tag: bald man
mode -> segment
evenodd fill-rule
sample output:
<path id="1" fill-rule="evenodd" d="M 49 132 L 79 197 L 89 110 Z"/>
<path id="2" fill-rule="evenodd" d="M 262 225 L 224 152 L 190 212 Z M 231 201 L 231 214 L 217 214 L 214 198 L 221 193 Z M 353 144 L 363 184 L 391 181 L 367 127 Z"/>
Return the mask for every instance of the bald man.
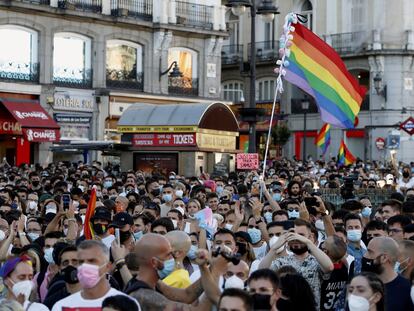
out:
<path id="1" fill-rule="evenodd" d="M 372 272 L 378 275 L 384 284 L 385 288 L 386 306 L 385 310 L 414 310 L 414 305 L 410 298 L 411 282 L 399 275 L 394 271 L 394 267 L 399 255 L 399 250 L 397 242 L 389 237 L 375 237 L 368 243 L 367 251 L 362 259 L 362 271 Z"/>
<path id="2" fill-rule="evenodd" d="M 169 242 L 163 235 L 148 233 L 141 238 L 136 245 L 134 251 L 139 266 L 139 270 L 137 276 L 129 282 L 126 287 L 125 292 L 138 300 L 143 310 L 153 311 L 164 310 L 181 310 L 185 311 L 196 310 L 210 310 L 211 306 L 209 290 L 214 289 L 218 290 L 218 278 L 212 273 L 211 275 L 205 259 L 207 251 L 199 255 L 200 264 L 199 264 L 202 275 L 201 279 L 185 289 L 180 289 L 171 287 L 160 281 L 160 273 L 165 267 L 165 263 L 172 258 L 172 250 Z M 205 296 L 201 300 L 197 307 L 190 306 L 203 292 L 203 287 L 208 289 Z M 223 262 L 220 262 L 217 266 L 217 272 L 222 268 Z M 212 269 L 213 273 L 215 269 L 213 265 Z"/>
<path id="3" fill-rule="evenodd" d="M 404 240 L 399 242 L 399 251 L 400 249 L 398 261 L 399 263 L 399 274 L 407 279 L 410 279 L 411 274 L 414 269 L 414 241 L 408 240 Z"/>
<path id="4" fill-rule="evenodd" d="M 165 236 L 169 242 L 171 246 L 172 250 L 172 254 L 175 260 L 175 264 L 174 271 L 164 278 L 163 282 L 168 285 L 177 288 L 186 288 L 191 285 L 189 273 L 184 267 L 183 261 L 187 254 L 191 246 L 191 239 L 188 234 L 183 231 L 176 230 L 168 232 Z"/>

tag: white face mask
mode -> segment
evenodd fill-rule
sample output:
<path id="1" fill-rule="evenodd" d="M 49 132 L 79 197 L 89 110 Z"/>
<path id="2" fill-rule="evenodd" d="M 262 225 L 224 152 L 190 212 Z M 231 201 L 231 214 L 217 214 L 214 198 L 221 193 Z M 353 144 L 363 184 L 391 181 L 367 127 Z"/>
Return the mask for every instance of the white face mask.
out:
<path id="1" fill-rule="evenodd" d="M 225 289 L 230 288 L 235 288 L 244 289 L 244 281 L 235 275 L 234 275 L 226 279 L 224 286 Z"/>
<path id="2" fill-rule="evenodd" d="M 176 197 L 181 198 L 183 197 L 183 190 L 176 190 L 175 193 Z"/>
<path id="3" fill-rule="evenodd" d="M 171 219 L 172 222 L 174 226 L 174 229 L 177 229 L 178 223 L 178 221 L 174 219 Z"/>
<path id="4" fill-rule="evenodd" d="M 30 280 L 24 280 L 26 281 L 21 281 L 13 284 L 12 291 L 14 295 L 16 298 L 21 294 L 23 294 L 25 298 L 25 302 L 26 301 L 29 299 L 31 292 L 33 288 L 33 282 Z"/>
<path id="5" fill-rule="evenodd" d="M 316 219 L 315 226 L 316 228 L 321 231 L 325 231 L 325 229 L 324 225 L 323 220 L 319 219 L 317 221 Z"/>
<path id="6" fill-rule="evenodd" d="M 231 230 L 232 230 L 233 226 L 233 224 L 226 223 L 225 226 L 226 229 Z"/>
<path id="7" fill-rule="evenodd" d="M 358 296 L 351 294 L 348 298 L 348 302 L 349 310 L 352 311 L 368 311 L 370 305 L 368 299 L 364 298 L 365 297 Z"/>
<path id="8" fill-rule="evenodd" d="M 410 295 L 411 299 L 414 305 L 414 286 L 411 287 Z"/>
<path id="9" fill-rule="evenodd" d="M 33 212 L 37 210 L 37 203 L 33 201 L 29 201 L 28 208 L 28 212 Z"/>
<path id="10" fill-rule="evenodd" d="M 0 241 L 3 241 L 6 237 L 6 235 L 4 231 L 2 230 L 0 230 Z"/>
<path id="11" fill-rule="evenodd" d="M 57 210 L 57 208 L 55 204 L 48 204 L 47 206 L 46 204 L 45 210 L 46 214 L 48 213 L 52 213 L 56 214 Z"/>

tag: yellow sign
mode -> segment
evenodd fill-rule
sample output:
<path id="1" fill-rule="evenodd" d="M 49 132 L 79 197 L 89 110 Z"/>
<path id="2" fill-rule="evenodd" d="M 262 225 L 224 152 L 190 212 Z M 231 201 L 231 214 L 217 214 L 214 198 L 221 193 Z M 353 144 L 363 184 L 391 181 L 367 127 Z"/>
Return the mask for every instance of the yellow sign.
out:
<path id="1" fill-rule="evenodd" d="M 217 135 L 213 134 L 197 133 L 197 137 L 196 141 L 199 148 L 215 149 L 219 149 L 234 150 L 236 147 L 236 137 L 232 136 Z"/>
<path id="2" fill-rule="evenodd" d="M 117 128 L 118 132 L 125 133 L 172 133 L 170 132 L 181 133 L 194 132 L 198 129 L 197 128 L 196 126 L 117 126 Z"/>

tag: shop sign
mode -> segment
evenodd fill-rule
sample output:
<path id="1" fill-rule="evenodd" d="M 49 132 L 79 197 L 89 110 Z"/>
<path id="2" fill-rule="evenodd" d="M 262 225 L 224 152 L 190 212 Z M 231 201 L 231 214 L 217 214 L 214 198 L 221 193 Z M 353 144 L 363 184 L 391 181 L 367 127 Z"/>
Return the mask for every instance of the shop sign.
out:
<path id="1" fill-rule="evenodd" d="M 410 136 L 414 134 L 414 118 L 410 117 L 407 119 L 402 123 L 401 122 L 400 128 L 410 135 Z"/>
<path id="2" fill-rule="evenodd" d="M 22 134 L 22 132 L 20 124 L 16 122 L 12 121 L 0 120 L 0 134 Z"/>
<path id="3" fill-rule="evenodd" d="M 13 113 L 18 119 L 22 120 L 29 119 L 33 119 L 34 123 L 35 122 L 38 120 L 48 120 L 49 118 L 47 114 L 42 111 L 24 111 L 14 110 Z"/>
<path id="4" fill-rule="evenodd" d="M 167 132 L 182 133 L 195 132 L 198 128 L 195 126 L 117 126 L 118 132 L 125 133 L 169 133 Z"/>
<path id="5" fill-rule="evenodd" d="M 259 157 L 258 153 L 238 153 L 236 159 L 236 165 L 237 169 L 242 170 L 246 169 L 247 170 L 257 170 L 259 167 Z"/>
<path id="6" fill-rule="evenodd" d="M 236 147 L 236 138 L 233 136 L 228 136 L 212 134 L 198 133 L 197 136 L 197 141 L 198 147 L 203 148 L 213 149 L 217 149 L 224 150 L 222 149 L 230 150 L 234 150 Z"/>
<path id="7" fill-rule="evenodd" d="M 56 110 L 80 111 L 87 112 L 93 112 L 94 108 L 94 96 L 87 96 L 60 94 L 55 94 L 53 108 Z"/>
<path id="8" fill-rule="evenodd" d="M 196 133 L 183 134 L 185 133 L 178 134 L 174 134 L 166 133 L 160 134 L 136 134 L 133 136 L 132 143 L 133 146 L 152 146 L 150 147 L 169 146 L 196 146 Z"/>
<path id="9" fill-rule="evenodd" d="M 35 128 L 30 128 L 28 129 L 23 129 L 23 132 L 29 142 L 53 142 L 59 140 L 59 130 L 55 129 Z"/>
<path id="10" fill-rule="evenodd" d="M 91 121 L 91 117 L 85 116 L 70 115 L 60 114 L 55 114 L 54 116 L 55 120 L 59 123 L 69 123 L 74 124 L 72 123 L 79 124 L 89 124 Z"/>

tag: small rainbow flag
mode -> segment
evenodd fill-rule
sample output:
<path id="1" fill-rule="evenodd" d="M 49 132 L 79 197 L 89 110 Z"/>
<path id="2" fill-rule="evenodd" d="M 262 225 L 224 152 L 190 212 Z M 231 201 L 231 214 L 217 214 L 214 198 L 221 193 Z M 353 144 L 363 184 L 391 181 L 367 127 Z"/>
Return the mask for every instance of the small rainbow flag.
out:
<path id="1" fill-rule="evenodd" d="M 294 37 L 285 46 L 290 49 L 289 54 L 286 54 L 288 61 L 285 68 L 286 72 L 285 79 L 313 97 L 317 104 L 323 121 L 339 128 L 354 128 L 354 121 L 360 110 L 360 106 L 366 93 L 366 89 L 358 84 L 357 80 L 349 73 L 344 63 L 336 51 L 315 34 L 307 28 L 299 23 L 293 24 L 289 35 Z M 285 39 L 282 37 L 281 42 Z"/>
<path id="2" fill-rule="evenodd" d="M 94 186 L 91 191 L 91 193 L 86 212 L 84 224 L 84 235 L 87 241 L 88 240 L 94 239 L 95 233 L 92 224 L 91 219 L 94 215 L 96 206 L 96 198 L 97 200 L 96 193 L 96 189 Z"/>
<path id="3" fill-rule="evenodd" d="M 330 145 L 331 140 L 330 131 L 330 125 L 326 123 L 322 126 L 322 127 L 320 131 L 315 139 L 315 144 L 321 148 L 322 148 L 323 154 L 325 154 L 329 145 Z"/>
<path id="4" fill-rule="evenodd" d="M 338 165 L 343 166 L 347 166 L 355 162 L 356 159 L 349 150 L 345 144 L 344 140 L 342 138 L 338 153 Z"/>

